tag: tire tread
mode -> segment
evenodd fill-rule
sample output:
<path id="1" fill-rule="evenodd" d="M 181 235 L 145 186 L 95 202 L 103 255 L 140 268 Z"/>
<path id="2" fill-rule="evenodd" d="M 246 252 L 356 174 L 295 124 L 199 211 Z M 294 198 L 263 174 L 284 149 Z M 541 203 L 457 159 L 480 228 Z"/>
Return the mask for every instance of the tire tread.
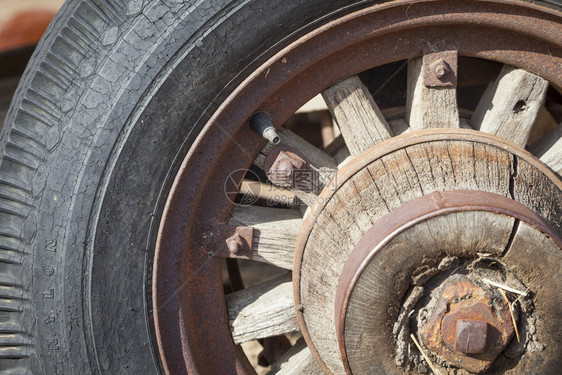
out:
<path id="1" fill-rule="evenodd" d="M 34 214 L 33 178 L 50 153 L 54 151 L 60 139 L 59 124 L 64 115 L 75 107 L 81 92 L 87 85 L 86 79 L 90 77 L 97 68 L 94 53 L 107 53 L 100 42 L 106 29 L 123 24 L 128 19 L 125 15 L 126 1 L 68 1 L 45 34 L 23 75 L 19 87 L 7 116 L 0 144 L 3 153 L 0 157 L 0 374 L 25 374 L 37 371 L 37 366 L 32 366 L 30 359 L 38 356 L 33 326 L 34 319 L 30 313 L 31 268 L 24 265 L 32 250 L 35 233 L 24 233 L 25 219 Z"/>

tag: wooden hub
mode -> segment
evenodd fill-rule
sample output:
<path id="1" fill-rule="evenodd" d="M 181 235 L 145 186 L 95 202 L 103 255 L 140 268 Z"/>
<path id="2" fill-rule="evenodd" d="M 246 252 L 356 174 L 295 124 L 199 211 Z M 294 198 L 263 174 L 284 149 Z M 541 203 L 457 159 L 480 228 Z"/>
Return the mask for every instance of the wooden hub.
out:
<path id="1" fill-rule="evenodd" d="M 360 374 L 367 373 L 375 368 L 385 368 L 389 372 L 396 371 L 397 364 L 406 369 L 417 367 L 421 356 L 407 353 L 404 348 L 410 341 L 410 333 L 420 337 L 427 351 L 436 354 L 435 362 L 447 367 L 453 366 L 463 368 L 473 373 L 479 373 L 488 369 L 512 338 L 514 331 L 509 302 L 503 300 L 501 292 L 489 280 L 499 285 L 510 285 L 527 294 L 536 289 L 517 278 L 518 261 L 511 254 L 520 251 L 519 228 L 524 225 L 532 229 L 534 238 L 543 238 L 550 245 L 534 251 L 545 256 L 559 254 L 562 241 L 554 230 L 532 210 L 508 198 L 482 191 L 450 191 L 432 193 L 405 204 L 379 220 L 363 237 L 353 250 L 344 266 L 336 294 L 336 326 L 346 372 Z M 484 323 L 486 328 L 481 351 L 463 354 L 461 346 L 467 351 L 467 342 L 456 344 L 458 324 L 463 322 Z M 526 321 L 527 317 L 522 312 L 520 321 Z"/>
<path id="2" fill-rule="evenodd" d="M 327 372 L 338 374 L 397 373 L 421 370 L 428 362 L 420 356 L 400 359 L 400 345 L 418 353 L 408 333 L 414 334 L 433 363 L 443 369 L 463 367 L 454 359 L 463 356 L 486 362 L 485 366 L 469 368 L 475 373 L 492 365 L 516 367 L 521 374 L 531 366 L 559 366 L 561 359 L 554 343 L 562 337 L 556 318 L 533 325 L 536 335 L 521 337 L 523 349 L 518 351 L 508 345 L 509 355 L 494 360 L 510 341 L 513 332 L 502 330 L 501 324 L 512 325 L 511 317 L 502 306 L 502 292 L 482 279 L 511 285 L 527 293 L 531 307 L 520 307 L 520 329 L 529 325 L 535 314 L 554 317 L 561 300 L 555 292 L 562 284 L 557 271 L 562 263 L 559 235 L 562 227 L 562 185 L 558 177 L 527 152 L 496 137 L 473 131 L 440 129 L 418 131 L 394 138 L 364 152 L 343 168 L 321 194 L 322 200 L 306 218 L 298 240 L 295 261 L 294 288 L 299 324 L 310 349 Z M 455 343 L 443 341 L 441 331 L 438 336 L 442 350 L 429 350 L 420 335 L 423 325 L 436 310 L 446 280 L 454 271 L 481 287 L 489 297 L 491 314 L 502 313 L 509 322 L 484 321 L 503 335 L 503 341 L 491 343 L 494 348 L 482 353 L 455 353 L 456 357 L 448 355 Z M 544 348 L 541 352 L 531 352 L 524 346 L 536 338 Z M 536 263 L 535 255 L 549 259 L 550 266 Z M 507 292 L 506 297 L 511 304 L 516 296 Z M 458 320 L 474 318 L 460 314 Z M 531 272 L 532 265 L 542 271 Z"/>

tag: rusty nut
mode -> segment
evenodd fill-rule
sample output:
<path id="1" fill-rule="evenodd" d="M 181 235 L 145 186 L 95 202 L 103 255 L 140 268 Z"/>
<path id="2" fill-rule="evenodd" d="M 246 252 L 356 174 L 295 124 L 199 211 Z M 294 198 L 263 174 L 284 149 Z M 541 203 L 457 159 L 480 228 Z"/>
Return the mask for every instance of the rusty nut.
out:
<path id="1" fill-rule="evenodd" d="M 304 169 L 306 166 L 305 160 L 295 153 L 291 151 L 280 151 L 269 168 L 266 167 L 268 179 L 275 185 L 288 188 L 293 186 L 293 179 L 296 171 Z"/>
<path id="2" fill-rule="evenodd" d="M 447 65 L 443 59 L 439 59 L 435 61 L 435 62 L 431 64 L 430 68 L 437 78 L 441 79 L 442 78 L 449 73 L 449 69 Z"/>
<path id="3" fill-rule="evenodd" d="M 237 233 L 232 236 L 226 239 L 226 244 L 231 255 L 235 255 L 237 253 L 242 249 L 244 245 L 243 240 L 240 234 Z"/>

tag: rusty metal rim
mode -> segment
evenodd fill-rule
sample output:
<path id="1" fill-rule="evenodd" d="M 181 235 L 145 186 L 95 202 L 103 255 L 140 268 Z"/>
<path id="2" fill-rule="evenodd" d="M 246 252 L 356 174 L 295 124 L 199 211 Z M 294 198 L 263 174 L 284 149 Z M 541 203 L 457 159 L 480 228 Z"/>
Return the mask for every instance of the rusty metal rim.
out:
<path id="1" fill-rule="evenodd" d="M 347 373 L 352 374 L 345 350 L 345 321 L 347 306 L 356 282 L 365 268 L 372 260 L 380 250 L 399 234 L 416 225 L 431 218 L 455 212 L 478 211 L 490 212 L 515 218 L 536 228 L 553 240 L 562 249 L 562 237 L 543 219 L 536 213 L 524 205 L 504 196 L 482 191 L 455 191 L 435 192 L 406 203 L 383 217 L 368 230 L 355 246 L 348 258 L 354 261 L 346 262 L 339 281 L 336 293 L 335 313 L 336 329 L 343 362 Z"/>
<path id="2" fill-rule="evenodd" d="M 225 302 L 220 281 L 220 261 L 207 257 L 207 250 L 200 237 L 227 219 L 232 205 L 212 187 L 225 180 L 227 171 L 248 167 L 265 142 L 243 125 L 257 109 L 270 113 L 274 122 L 278 127 L 305 102 L 321 91 L 342 79 L 378 65 L 422 55 L 422 49 L 413 48 L 413 44 L 447 34 L 458 39 L 461 55 L 485 58 L 522 67 L 539 74 L 561 86 L 562 78 L 555 58 L 542 65 L 539 57 L 562 51 L 546 30 L 560 24 L 560 15 L 553 10 L 530 4 L 514 4 L 503 1 L 436 1 L 426 0 L 413 4 L 407 0 L 401 0 L 367 8 L 329 23 L 285 48 L 247 78 L 228 98 L 211 117 L 184 159 L 169 196 L 159 230 L 155 254 L 153 284 L 154 322 L 162 363 L 167 373 L 253 372 L 241 350 L 232 343 L 228 326 Z M 473 26 L 486 24 L 496 39 L 496 44 L 488 42 L 485 48 L 472 39 L 479 34 Z M 389 53 L 397 44 L 401 35 L 412 42 Z M 343 68 L 341 62 L 341 56 L 352 57 Z M 212 360 L 219 351 L 223 357 L 221 363 Z M 498 22 L 506 17 L 519 22 Z M 366 25 L 372 32 L 365 35 Z"/>

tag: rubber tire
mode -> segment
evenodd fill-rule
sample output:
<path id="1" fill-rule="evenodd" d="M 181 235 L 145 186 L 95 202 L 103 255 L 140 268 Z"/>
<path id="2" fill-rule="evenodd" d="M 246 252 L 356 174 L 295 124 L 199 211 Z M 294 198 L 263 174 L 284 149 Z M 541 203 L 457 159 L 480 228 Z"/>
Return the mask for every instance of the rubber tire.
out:
<path id="1" fill-rule="evenodd" d="M 6 119 L 0 142 L 0 342 L 0 369 L 8 373 L 68 374 L 73 373 L 145 374 L 161 372 L 151 324 L 150 274 L 155 237 L 166 196 L 180 163 L 197 134 L 218 106 L 250 72 L 288 43 L 325 22 L 377 1 L 329 0 L 217 0 L 201 1 L 163 0 L 68 0 L 48 29 L 25 72 Z"/>

